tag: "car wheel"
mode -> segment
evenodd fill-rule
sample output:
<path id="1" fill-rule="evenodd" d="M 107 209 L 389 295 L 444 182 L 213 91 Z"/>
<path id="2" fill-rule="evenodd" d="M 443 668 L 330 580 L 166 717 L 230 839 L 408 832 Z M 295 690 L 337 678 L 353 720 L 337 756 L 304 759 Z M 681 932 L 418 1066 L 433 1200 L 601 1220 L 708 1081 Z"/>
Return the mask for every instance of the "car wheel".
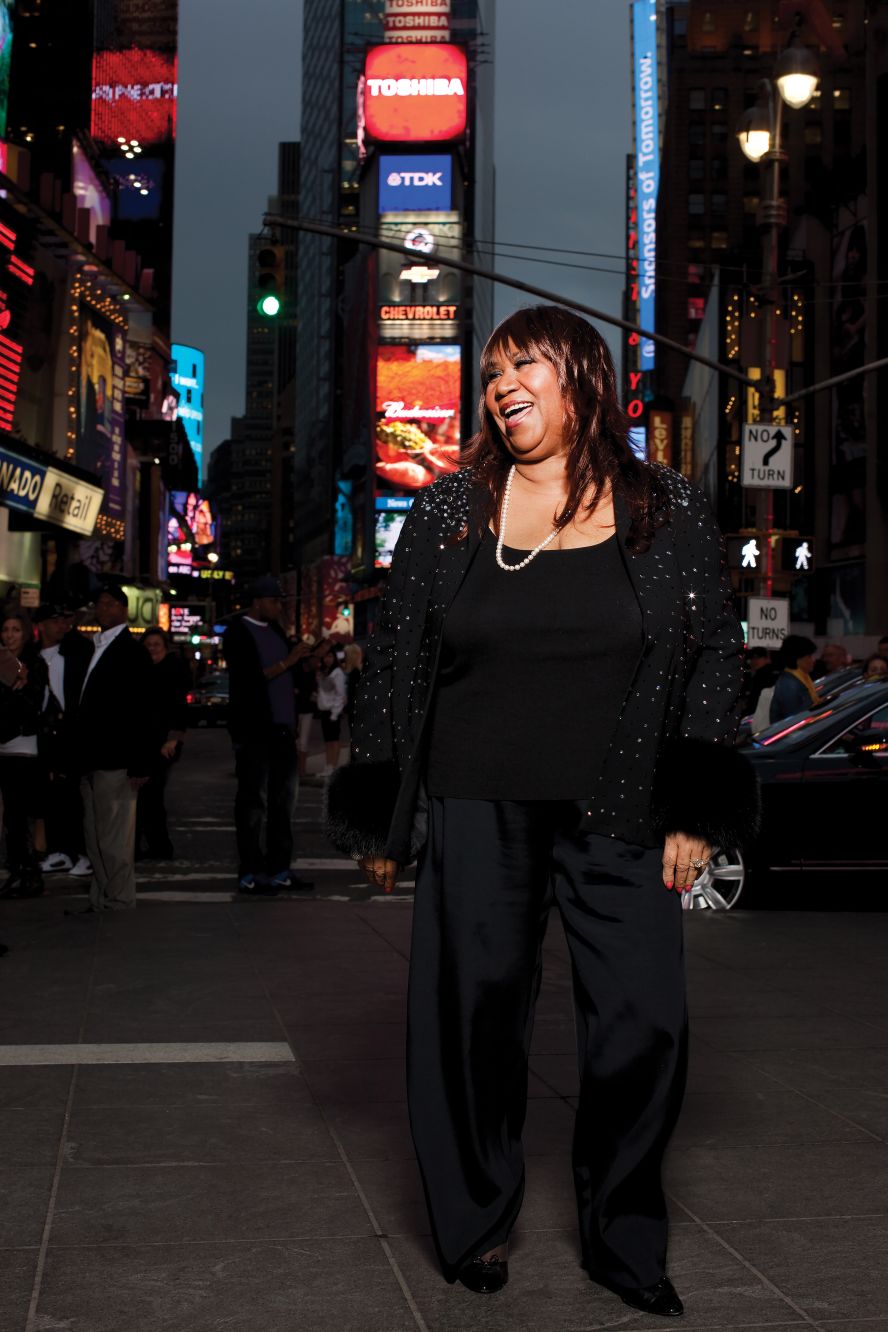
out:
<path id="1" fill-rule="evenodd" d="M 713 852 L 708 865 L 698 877 L 691 892 L 690 909 L 730 910 L 736 906 L 741 897 L 747 877 L 747 870 L 741 853 L 736 847 L 725 850 L 718 848 Z"/>

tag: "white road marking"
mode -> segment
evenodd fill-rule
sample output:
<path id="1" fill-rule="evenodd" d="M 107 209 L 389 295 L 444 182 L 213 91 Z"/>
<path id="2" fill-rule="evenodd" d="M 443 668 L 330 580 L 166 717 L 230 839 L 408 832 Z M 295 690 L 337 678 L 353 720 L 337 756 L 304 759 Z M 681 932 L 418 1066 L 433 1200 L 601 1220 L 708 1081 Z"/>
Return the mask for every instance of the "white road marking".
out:
<path id="1" fill-rule="evenodd" d="M 111 1043 L 0 1045 L 0 1066 L 50 1065 L 186 1063 L 240 1062 L 296 1062 L 293 1052 L 285 1042 L 161 1042 L 157 1043 Z"/>

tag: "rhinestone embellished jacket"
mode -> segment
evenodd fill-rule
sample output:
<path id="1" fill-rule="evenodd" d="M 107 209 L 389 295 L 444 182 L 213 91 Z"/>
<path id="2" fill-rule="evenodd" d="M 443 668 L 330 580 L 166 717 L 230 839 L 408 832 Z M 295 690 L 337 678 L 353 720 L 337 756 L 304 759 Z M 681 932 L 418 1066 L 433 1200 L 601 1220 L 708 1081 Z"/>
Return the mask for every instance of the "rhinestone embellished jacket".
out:
<path id="1" fill-rule="evenodd" d="M 670 517 L 643 553 L 626 549 L 630 518 L 624 500 L 615 492 L 616 537 L 642 614 L 643 640 L 632 683 L 619 714 L 601 772 L 590 772 L 586 829 L 645 846 L 660 845 L 666 832 L 684 831 L 725 847 L 746 843 L 757 828 L 757 793 L 751 768 L 733 747 L 742 671 L 742 639 L 721 537 L 707 500 L 697 488 L 673 470 L 653 464 L 669 499 Z M 416 497 L 397 544 L 379 622 L 370 642 L 357 698 L 351 764 L 337 772 L 328 790 L 328 834 L 336 846 L 354 856 L 383 854 L 404 864 L 415 856 L 424 839 L 424 723 L 429 714 L 445 617 L 480 543 L 470 519 L 477 490 L 467 469 L 441 478 Z"/>

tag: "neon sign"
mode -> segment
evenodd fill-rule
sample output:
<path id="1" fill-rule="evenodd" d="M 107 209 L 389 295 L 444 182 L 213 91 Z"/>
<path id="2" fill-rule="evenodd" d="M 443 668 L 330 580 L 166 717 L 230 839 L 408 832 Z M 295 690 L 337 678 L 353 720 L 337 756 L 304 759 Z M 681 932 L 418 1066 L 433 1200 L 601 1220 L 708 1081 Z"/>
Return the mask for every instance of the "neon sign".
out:
<path id="1" fill-rule="evenodd" d="M 12 430 L 22 365 L 23 347 L 11 333 L 15 323 L 15 306 L 22 293 L 22 288 L 29 288 L 34 284 L 35 272 L 16 252 L 18 233 L 5 223 L 0 222 L 0 427 L 8 432 Z"/>

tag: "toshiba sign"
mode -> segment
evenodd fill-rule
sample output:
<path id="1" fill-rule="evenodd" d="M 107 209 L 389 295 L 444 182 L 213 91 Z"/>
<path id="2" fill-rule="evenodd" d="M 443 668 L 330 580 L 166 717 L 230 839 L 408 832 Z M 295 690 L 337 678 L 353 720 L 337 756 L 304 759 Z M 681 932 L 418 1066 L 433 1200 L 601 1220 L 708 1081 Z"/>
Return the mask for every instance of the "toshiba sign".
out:
<path id="1" fill-rule="evenodd" d="M 378 141 L 406 143 L 451 141 L 465 133 L 467 113 L 467 63 L 465 51 L 448 43 L 428 44 L 380 45 L 370 49 L 367 56 L 364 79 L 364 108 L 367 136 Z"/>

